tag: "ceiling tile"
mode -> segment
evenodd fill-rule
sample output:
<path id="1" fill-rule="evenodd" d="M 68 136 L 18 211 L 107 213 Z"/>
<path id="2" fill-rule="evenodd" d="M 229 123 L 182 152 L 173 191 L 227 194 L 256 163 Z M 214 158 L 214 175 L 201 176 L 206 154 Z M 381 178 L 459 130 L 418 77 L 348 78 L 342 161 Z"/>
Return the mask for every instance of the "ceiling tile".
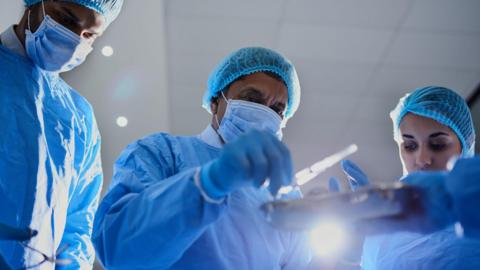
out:
<path id="1" fill-rule="evenodd" d="M 207 125 L 210 121 L 210 115 L 206 110 L 202 108 L 202 103 L 201 99 L 203 94 L 203 89 L 191 90 L 197 88 L 193 85 L 176 83 L 176 84 L 170 86 L 169 99 L 171 106 L 169 107 L 170 111 L 170 121 L 171 131 L 176 134 L 191 135 L 200 133 Z"/>
<path id="2" fill-rule="evenodd" d="M 384 65 L 375 76 L 366 94 L 372 96 L 381 96 L 389 98 L 396 98 L 397 100 L 405 94 L 416 88 L 431 85 L 437 85 L 447 87 L 453 89 L 466 98 L 480 82 L 480 69 L 474 70 L 465 70 L 434 68 L 426 68 L 411 66 L 388 65 Z"/>
<path id="3" fill-rule="evenodd" d="M 284 7 L 284 1 L 274 0 L 263 0 L 259 1 L 253 0 L 244 0 L 240 1 L 230 0 L 204 0 L 200 1 L 184 0 L 171 0 L 166 2 L 166 13 L 168 17 L 177 18 L 181 17 L 184 18 L 199 17 L 235 18 L 269 20 L 277 20 L 282 16 Z"/>
<path id="4" fill-rule="evenodd" d="M 421 1 L 416 1 L 403 26 L 406 29 L 415 29 L 435 31 L 447 31 L 447 32 L 480 34 L 480 18 L 479 14 L 480 8 L 480 1 L 476 0 L 463 0 L 459 1 L 451 0 L 423 0 Z"/>
<path id="5" fill-rule="evenodd" d="M 215 67 L 226 55 L 212 54 L 203 53 L 205 54 L 187 52 L 185 53 L 173 52 L 168 55 L 169 71 L 168 69 L 169 77 L 169 85 L 177 83 L 196 85 L 205 89 L 209 75 Z"/>
<path id="6" fill-rule="evenodd" d="M 259 46 L 272 47 L 274 42 L 278 27 L 276 22 L 264 22 L 260 23 L 250 20 L 208 18 L 200 19 L 189 19 L 169 18 L 167 25 L 167 37 L 169 53 L 179 54 L 191 52 L 202 54 L 207 53 L 226 55 L 239 48 L 247 46 Z"/>
<path id="7" fill-rule="evenodd" d="M 374 69 L 375 65 L 373 64 L 353 62 L 352 63 L 322 60 L 295 58 L 291 59 L 297 70 L 302 88 L 302 93 L 307 93 L 311 97 L 316 95 L 320 98 L 327 94 L 338 94 L 358 96 L 363 94 L 363 91 L 367 85 L 368 79 L 371 75 Z"/>
<path id="8" fill-rule="evenodd" d="M 375 63 L 379 60 L 389 41 L 392 35 L 392 31 L 353 28 L 331 27 L 326 27 L 307 24 L 301 24 L 287 23 L 281 28 L 279 46 L 280 50 L 291 57 L 295 57 L 311 59 L 333 60 L 342 62 L 354 62 Z"/>
<path id="9" fill-rule="evenodd" d="M 364 27 L 382 29 L 393 29 L 399 24 L 403 15 L 408 8 L 411 1 L 383 0 L 365 0 L 361 1 L 355 0 L 290 0 L 287 5 L 286 20 L 290 22 L 313 23 L 325 26 L 341 26 Z"/>
<path id="10" fill-rule="evenodd" d="M 469 35 L 445 34 L 421 32 L 400 32 L 385 58 L 385 62 L 389 64 L 411 65 L 420 67 L 441 68 L 472 69 L 480 69 L 480 35 Z"/>

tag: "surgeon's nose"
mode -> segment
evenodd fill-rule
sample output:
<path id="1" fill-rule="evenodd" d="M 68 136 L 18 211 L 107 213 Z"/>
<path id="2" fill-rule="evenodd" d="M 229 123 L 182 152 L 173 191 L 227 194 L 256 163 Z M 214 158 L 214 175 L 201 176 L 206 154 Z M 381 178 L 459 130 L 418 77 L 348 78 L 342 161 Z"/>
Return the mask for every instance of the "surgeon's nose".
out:
<path id="1" fill-rule="evenodd" d="M 432 164 L 432 156 L 429 150 L 422 146 L 420 146 L 416 158 L 416 166 L 418 170 L 427 170 Z"/>

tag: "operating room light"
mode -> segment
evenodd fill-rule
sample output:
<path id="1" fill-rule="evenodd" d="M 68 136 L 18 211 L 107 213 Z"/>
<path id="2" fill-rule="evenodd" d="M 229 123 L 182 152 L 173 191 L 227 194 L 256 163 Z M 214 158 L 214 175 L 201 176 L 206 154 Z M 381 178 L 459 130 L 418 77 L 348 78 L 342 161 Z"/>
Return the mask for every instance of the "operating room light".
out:
<path id="1" fill-rule="evenodd" d="M 119 127 L 126 127 L 128 124 L 128 120 L 127 118 L 123 116 L 119 116 L 118 118 L 117 116 L 116 123 Z"/>
<path id="2" fill-rule="evenodd" d="M 309 239 L 310 245 L 312 249 L 315 254 L 321 257 L 333 257 L 341 252 L 346 245 L 347 239 L 347 233 L 345 227 L 340 223 L 336 221 L 332 220 L 323 221 L 317 225 L 314 229 L 309 232 Z"/>
<path id="3" fill-rule="evenodd" d="M 114 51 L 112 47 L 107 45 L 108 46 L 105 46 L 103 47 L 101 53 L 102 51 L 102 53 L 105 57 L 109 57 L 113 55 Z"/>

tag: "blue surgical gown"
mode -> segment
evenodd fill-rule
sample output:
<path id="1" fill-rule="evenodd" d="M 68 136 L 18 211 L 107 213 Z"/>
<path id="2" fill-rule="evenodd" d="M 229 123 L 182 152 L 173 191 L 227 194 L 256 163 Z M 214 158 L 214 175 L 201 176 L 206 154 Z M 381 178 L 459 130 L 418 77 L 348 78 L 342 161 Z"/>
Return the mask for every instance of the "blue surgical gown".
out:
<path id="1" fill-rule="evenodd" d="M 303 234 L 277 231 L 268 224 L 258 207 L 269 199 L 268 191 L 264 189 L 245 189 L 232 193 L 220 204 L 208 202 L 202 196 L 194 182 L 199 166 L 219 157 L 221 149 L 210 146 L 196 137 L 179 137 L 166 134 L 156 134 L 144 138 L 128 146 L 115 164 L 112 186 L 108 193 L 101 203 L 95 218 L 93 240 L 99 258 L 107 269 L 279 269 L 301 269 L 307 265 L 311 258 Z"/>
<path id="2" fill-rule="evenodd" d="M 57 269 L 89 269 L 93 263 L 94 251 L 90 240 L 94 216 L 102 183 L 102 174 L 100 158 L 100 138 L 91 106 L 88 102 L 64 82 L 58 75 L 44 72 L 36 67 L 27 59 L 0 45 L 0 222 L 18 228 L 30 228 L 38 231 L 38 235 L 25 244 L 51 256 L 61 249 L 65 249 L 58 257 L 70 259 L 72 263 L 65 267 L 56 266 Z M 29 249 L 25 249 L 16 241 L 0 241 L 0 254 L 14 270 L 32 265 L 42 260 L 41 255 Z M 41 269 L 55 269 L 53 263 L 43 263 Z"/>
<path id="3" fill-rule="evenodd" d="M 454 227 L 452 226 L 445 229 L 429 234 L 422 234 L 406 232 L 400 232 L 388 235 L 382 235 L 371 237 L 367 237 L 363 247 L 362 262 L 362 269 L 371 270 L 387 270 L 391 269 L 400 270 L 404 269 L 407 270 L 423 269 L 427 270 L 434 269 L 450 270 L 471 269 L 480 269 L 480 241 L 476 239 L 464 238 L 458 238 L 455 233 Z"/>

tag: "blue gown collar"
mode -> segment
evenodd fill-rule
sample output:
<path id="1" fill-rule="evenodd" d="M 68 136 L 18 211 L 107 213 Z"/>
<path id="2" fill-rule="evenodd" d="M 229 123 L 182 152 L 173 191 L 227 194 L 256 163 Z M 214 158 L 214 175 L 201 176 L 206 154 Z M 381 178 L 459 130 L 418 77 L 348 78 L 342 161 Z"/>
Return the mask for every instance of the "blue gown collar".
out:
<path id="1" fill-rule="evenodd" d="M 196 137 L 205 143 L 216 148 L 223 148 L 223 143 L 216 131 L 215 131 L 211 125 L 208 125 L 204 131 L 198 135 Z"/>
<path id="2" fill-rule="evenodd" d="M 12 51 L 24 57 L 26 57 L 26 53 L 24 48 L 22 44 L 18 38 L 14 30 L 14 26 L 13 25 L 8 28 L 2 33 L 0 35 L 0 39 L 3 46 Z"/>

